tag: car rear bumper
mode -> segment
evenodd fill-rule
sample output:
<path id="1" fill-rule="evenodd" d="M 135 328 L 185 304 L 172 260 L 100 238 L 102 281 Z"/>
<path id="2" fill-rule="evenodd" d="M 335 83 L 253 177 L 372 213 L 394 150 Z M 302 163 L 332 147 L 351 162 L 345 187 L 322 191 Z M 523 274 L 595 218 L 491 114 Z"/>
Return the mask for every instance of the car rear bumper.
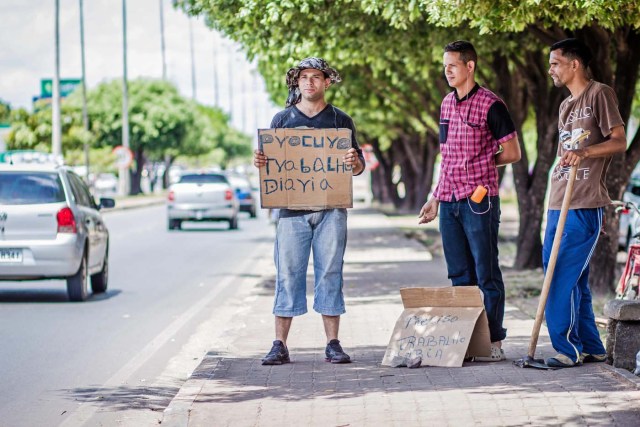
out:
<path id="1" fill-rule="evenodd" d="M 76 234 L 58 234 L 55 240 L 45 241 L 0 241 L 0 249 L 21 249 L 22 257 L 21 262 L 0 262 L 0 280 L 28 280 L 66 277 L 75 274 L 78 270 L 83 254 L 83 246 Z"/>
<path id="2" fill-rule="evenodd" d="M 237 216 L 238 208 L 232 204 L 223 206 L 211 207 L 195 205 L 179 206 L 181 205 L 169 205 L 167 211 L 168 219 L 192 220 L 197 221 L 206 221 L 229 220 Z"/>

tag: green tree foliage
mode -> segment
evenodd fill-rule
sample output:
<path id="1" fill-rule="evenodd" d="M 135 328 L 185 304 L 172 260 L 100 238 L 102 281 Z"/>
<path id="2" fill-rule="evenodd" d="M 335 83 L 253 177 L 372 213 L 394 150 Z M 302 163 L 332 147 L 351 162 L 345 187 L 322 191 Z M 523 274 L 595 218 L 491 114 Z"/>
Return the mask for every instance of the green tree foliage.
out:
<path id="1" fill-rule="evenodd" d="M 165 161 L 170 165 L 178 156 L 200 156 L 215 151 L 226 164 L 235 156 L 251 156 L 251 141 L 247 136 L 230 128 L 228 117 L 219 110 L 202 106 L 181 96 L 172 84 L 160 80 L 138 79 L 129 82 L 129 118 L 130 136 L 129 143 L 135 158 L 132 185 L 132 193 L 140 192 L 139 185 L 143 166 L 148 160 Z M 62 102 L 63 149 L 68 161 L 81 158 L 79 153 L 85 142 L 102 153 L 107 153 L 114 147 L 122 144 L 122 82 L 113 80 L 99 85 L 88 93 L 89 132 L 85 131 L 82 124 L 82 100 L 79 93 L 74 93 Z M 43 108 L 33 113 L 21 109 L 12 112 L 12 128 L 8 144 L 10 149 L 33 149 L 49 151 L 51 136 L 51 109 Z"/>
<path id="2" fill-rule="evenodd" d="M 481 52 L 480 80 L 504 98 L 512 113 L 522 141 L 522 124 L 533 117 L 535 131 L 526 133 L 537 137 L 535 160 L 526 155 L 514 168 L 521 220 L 516 267 L 538 267 L 541 263 L 540 233 L 549 171 L 554 161 L 557 136 L 557 108 L 565 93 L 554 88 L 548 76 L 548 47 L 552 42 L 571 36 L 583 38 L 596 54 L 593 68 L 594 78 L 615 87 L 624 120 L 630 116 L 640 61 L 639 41 L 640 3 L 633 1 L 612 2 L 603 0 L 577 1 L 566 0 L 545 2 L 536 1 L 440 0 L 336 0 L 329 2 L 317 0 L 253 1 L 227 0 L 181 0 L 178 5 L 191 13 L 205 16 L 210 25 L 242 43 L 250 56 L 256 56 L 270 91 L 279 102 L 284 99 L 283 72 L 299 58 L 312 55 L 321 56 L 340 66 L 346 81 L 334 94 L 334 99 L 352 115 L 369 142 L 373 142 L 383 170 L 401 166 L 403 179 L 408 179 L 412 171 L 427 168 L 430 161 L 420 162 L 431 153 L 428 141 L 437 130 L 437 107 L 441 96 L 447 89 L 438 75 L 441 47 L 447 41 L 464 38 L 471 39 Z M 596 287 L 603 289 L 612 284 L 617 220 L 614 215 L 595 259 L 599 264 L 594 266 Z M 613 198 L 619 197 L 632 169 L 640 158 L 640 136 L 636 133 L 625 156 L 616 156 L 607 183 Z M 428 173 L 417 178 L 428 180 Z"/>
<path id="3" fill-rule="evenodd" d="M 7 123 L 9 123 L 10 120 L 11 108 L 10 104 L 0 99 L 0 124 Z"/>

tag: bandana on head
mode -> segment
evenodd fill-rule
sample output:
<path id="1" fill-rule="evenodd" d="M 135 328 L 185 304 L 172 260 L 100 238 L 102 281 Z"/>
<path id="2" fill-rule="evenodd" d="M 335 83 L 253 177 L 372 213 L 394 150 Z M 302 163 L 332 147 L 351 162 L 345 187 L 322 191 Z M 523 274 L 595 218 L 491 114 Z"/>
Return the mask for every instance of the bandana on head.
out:
<path id="1" fill-rule="evenodd" d="M 301 98 L 301 93 L 298 86 L 298 79 L 301 71 L 307 69 L 316 69 L 323 72 L 326 78 L 330 78 L 331 84 L 341 82 L 341 78 L 339 74 L 335 69 L 330 67 L 328 63 L 323 59 L 314 57 L 310 57 L 302 60 L 297 67 L 293 67 L 289 69 L 286 75 L 286 83 L 289 90 L 289 94 L 286 103 L 287 108 L 300 102 Z"/>

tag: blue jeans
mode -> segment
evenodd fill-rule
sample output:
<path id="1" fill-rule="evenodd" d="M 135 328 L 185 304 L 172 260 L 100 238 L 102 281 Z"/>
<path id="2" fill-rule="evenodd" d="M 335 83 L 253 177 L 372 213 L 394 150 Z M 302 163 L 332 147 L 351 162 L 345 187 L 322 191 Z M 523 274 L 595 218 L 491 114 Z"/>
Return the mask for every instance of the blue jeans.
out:
<path id="1" fill-rule="evenodd" d="M 313 253 L 315 286 L 314 284 L 314 310 L 322 315 L 337 316 L 346 312 L 342 290 L 343 286 L 343 261 L 347 238 L 347 209 L 328 209 L 299 216 L 280 218 L 277 225 L 276 239 L 274 251 L 274 258 L 277 272 L 275 298 L 273 314 L 282 317 L 292 317 L 307 313 L 306 284 L 307 269 L 311 250 Z"/>
<path id="2" fill-rule="evenodd" d="M 602 224 L 603 208 L 569 210 L 567 216 L 545 310 L 545 314 L 550 337 L 555 350 L 577 362 L 582 352 L 589 354 L 602 354 L 606 352 L 599 335 L 592 306 L 592 299 L 588 282 L 590 259 L 596 246 Z M 543 265 L 546 272 L 551 253 L 552 243 L 556 232 L 560 210 L 547 210 L 547 223 L 543 247 Z"/>
<path id="3" fill-rule="evenodd" d="M 498 260 L 498 231 L 500 219 L 500 201 L 498 196 L 484 197 L 482 202 L 478 204 L 466 198 L 458 201 L 448 202 L 440 202 L 439 224 L 445 258 L 447 264 L 448 276 L 454 286 L 479 286 L 484 296 L 484 303 L 489 325 L 491 342 L 502 341 L 506 336 L 506 331 L 503 327 L 505 296 L 504 285 Z"/>

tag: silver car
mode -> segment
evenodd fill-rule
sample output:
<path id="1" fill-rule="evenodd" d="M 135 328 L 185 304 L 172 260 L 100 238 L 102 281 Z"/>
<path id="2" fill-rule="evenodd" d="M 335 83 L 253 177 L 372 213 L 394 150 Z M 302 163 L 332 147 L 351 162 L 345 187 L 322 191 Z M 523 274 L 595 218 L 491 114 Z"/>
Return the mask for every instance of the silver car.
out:
<path id="1" fill-rule="evenodd" d="M 102 198 L 98 206 L 82 179 L 66 167 L 51 165 L 20 165 L 0 164 L 0 280 L 19 280 L 66 279 L 68 296 L 71 301 L 82 301 L 87 299 L 90 285 L 94 293 L 106 292 L 108 282 L 108 262 L 109 234 L 99 211 L 102 207 L 114 207 L 114 199 Z"/>
<path id="2" fill-rule="evenodd" d="M 239 202 L 233 188 L 225 176 L 219 173 L 186 173 L 181 176 L 180 180 L 169 188 L 167 209 L 168 225 L 168 230 L 180 229 L 184 221 L 224 221 L 229 223 L 229 229 L 238 229 L 238 222 Z"/>

